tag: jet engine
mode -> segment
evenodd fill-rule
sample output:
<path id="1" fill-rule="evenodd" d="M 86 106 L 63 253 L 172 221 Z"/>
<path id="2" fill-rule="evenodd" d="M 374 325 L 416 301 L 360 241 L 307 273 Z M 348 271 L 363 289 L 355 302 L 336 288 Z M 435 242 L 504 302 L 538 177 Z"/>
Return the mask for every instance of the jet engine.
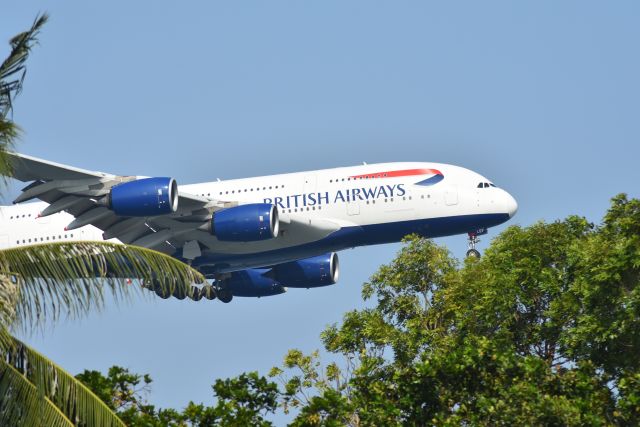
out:
<path id="1" fill-rule="evenodd" d="M 112 187 L 105 201 L 106 206 L 120 216 L 141 217 L 169 214 L 176 211 L 178 206 L 178 189 L 176 181 L 172 178 L 166 177 L 156 177 L 154 178 L 146 178 L 123 183 Z"/>
<path id="2" fill-rule="evenodd" d="M 250 269 L 231 273 L 229 277 L 223 280 L 223 288 L 229 290 L 233 296 L 248 297 L 258 297 L 276 295 L 286 292 L 286 288 L 265 275 L 267 269 Z"/>
<path id="3" fill-rule="evenodd" d="M 211 234 L 216 236 L 220 241 L 237 242 L 246 242 L 266 240 L 276 237 L 279 231 L 279 223 L 278 210 L 274 205 L 263 203 L 241 205 L 217 211 L 213 213 L 210 223 L 210 230 Z"/>
<path id="4" fill-rule="evenodd" d="M 329 253 L 314 257 L 281 264 L 275 266 L 266 274 L 271 278 L 278 282 L 288 287 L 297 288 L 308 288 L 325 286 L 335 284 L 339 277 L 339 262 L 337 254 L 334 252 Z"/>

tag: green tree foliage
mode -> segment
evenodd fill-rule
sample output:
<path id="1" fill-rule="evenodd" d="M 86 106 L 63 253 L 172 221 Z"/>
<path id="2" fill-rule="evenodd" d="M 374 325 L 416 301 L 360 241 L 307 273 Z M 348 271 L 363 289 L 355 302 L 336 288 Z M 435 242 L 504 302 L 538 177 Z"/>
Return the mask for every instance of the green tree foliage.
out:
<path id="1" fill-rule="evenodd" d="M 321 336 L 325 350 L 338 361 L 323 365 L 318 351 L 307 355 L 298 350 L 289 350 L 282 366 L 273 368 L 269 374 L 274 383 L 254 372 L 215 382 L 216 405 L 208 408 L 190 403 L 173 424 L 148 424 L 206 426 L 231 425 L 269 425 L 264 418 L 278 407 L 293 416 L 292 426 L 519 425 L 597 426 L 640 425 L 640 201 L 617 195 L 599 226 L 575 216 L 551 223 L 540 222 L 527 227 L 512 226 L 496 237 L 481 259 L 470 259 L 461 264 L 444 248 L 427 239 L 408 237 L 394 260 L 377 271 L 361 291 L 368 308 L 346 312 L 341 323 L 328 326 Z M 210 418 L 184 418 L 192 407 Z"/>
<path id="2" fill-rule="evenodd" d="M 600 226 L 575 216 L 551 223 L 537 223 L 529 227 L 511 226 L 495 239 L 480 260 L 470 259 L 460 266 L 445 249 L 424 238 L 409 237 L 392 263 L 382 266 L 363 288 L 363 298 L 373 303 L 371 307 L 346 313 L 341 323 L 328 327 L 321 336 L 326 351 L 341 357 L 343 362 L 323 368 L 316 353 L 307 356 L 298 351 L 290 351 L 282 368 L 273 368 L 271 375 L 281 379 L 283 391 L 282 407 L 299 409 L 292 425 L 632 425 L 640 423 L 640 201 L 616 195 Z"/>
<path id="3" fill-rule="evenodd" d="M 220 421 L 220 425 L 231 426 L 267 426 L 272 424 L 264 419 L 264 415 L 275 412 L 278 405 L 279 390 L 276 384 L 263 377 L 259 376 L 257 372 L 251 372 L 242 374 L 235 378 L 222 380 L 218 379 L 213 386 L 214 393 L 217 398 L 217 405 L 214 410 Z"/>
<path id="4" fill-rule="evenodd" d="M 129 427 L 185 427 L 244 426 L 268 426 L 273 425 L 264 418 L 268 413 L 274 413 L 278 406 L 280 396 L 277 385 L 254 372 L 245 373 L 235 378 L 216 381 L 212 388 L 216 401 L 216 406 L 208 406 L 191 402 L 181 411 L 170 409 L 158 409 L 146 402 L 146 396 L 149 391 L 152 380 L 148 375 L 135 374 L 122 367 L 115 366 L 110 368 L 106 376 L 97 371 L 85 371 L 75 377 L 96 393 Z"/>

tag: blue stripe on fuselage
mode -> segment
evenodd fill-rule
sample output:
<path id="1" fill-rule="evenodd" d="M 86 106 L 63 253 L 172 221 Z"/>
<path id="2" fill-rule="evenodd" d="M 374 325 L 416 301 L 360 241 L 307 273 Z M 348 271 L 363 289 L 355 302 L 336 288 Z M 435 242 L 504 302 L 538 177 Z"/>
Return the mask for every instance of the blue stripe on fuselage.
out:
<path id="1" fill-rule="evenodd" d="M 444 179 L 444 175 L 438 174 L 426 179 L 418 182 L 414 185 L 429 186 L 436 184 Z"/>
<path id="2" fill-rule="evenodd" d="M 255 267 L 273 265 L 293 260 L 306 258 L 328 252 L 362 246 L 398 242 L 405 236 L 414 233 L 424 237 L 433 238 L 465 233 L 479 229 L 495 226 L 505 222 L 509 219 L 509 214 L 483 214 L 436 218 L 374 224 L 361 226 L 345 227 L 320 240 L 301 245 L 264 252 L 251 254 L 232 254 L 204 252 L 202 256 L 194 260 L 192 265 L 206 274 L 210 274 L 234 271 Z"/>

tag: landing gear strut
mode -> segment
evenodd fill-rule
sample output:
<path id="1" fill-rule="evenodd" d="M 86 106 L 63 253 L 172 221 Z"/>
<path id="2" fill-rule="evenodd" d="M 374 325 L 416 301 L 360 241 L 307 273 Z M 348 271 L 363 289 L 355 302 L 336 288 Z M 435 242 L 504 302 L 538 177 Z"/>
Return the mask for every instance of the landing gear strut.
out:
<path id="1" fill-rule="evenodd" d="M 476 244 L 479 243 L 480 239 L 478 237 L 478 233 L 476 232 L 469 232 L 468 235 L 468 249 L 465 255 L 469 258 L 480 258 L 481 254 L 480 253 L 476 248 Z"/>

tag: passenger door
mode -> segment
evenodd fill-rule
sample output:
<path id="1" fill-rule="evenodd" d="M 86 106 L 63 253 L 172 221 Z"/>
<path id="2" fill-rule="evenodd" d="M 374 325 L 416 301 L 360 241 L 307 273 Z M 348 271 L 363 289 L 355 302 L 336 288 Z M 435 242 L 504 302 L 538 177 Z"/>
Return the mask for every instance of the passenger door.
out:
<path id="1" fill-rule="evenodd" d="M 347 214 L 351 216 L 360 214 L 360 205 L 358 200 L 354 201 L 347 202 Z"/>
<path id="2" fill-rule="evenodd" d="M 445 200 L 445 204 L 446 206 L 450 206 L 457 205 L 458 203 L 458 193 L 457 186 L 451 186 L 445 190 L 444 198 Z"/>

